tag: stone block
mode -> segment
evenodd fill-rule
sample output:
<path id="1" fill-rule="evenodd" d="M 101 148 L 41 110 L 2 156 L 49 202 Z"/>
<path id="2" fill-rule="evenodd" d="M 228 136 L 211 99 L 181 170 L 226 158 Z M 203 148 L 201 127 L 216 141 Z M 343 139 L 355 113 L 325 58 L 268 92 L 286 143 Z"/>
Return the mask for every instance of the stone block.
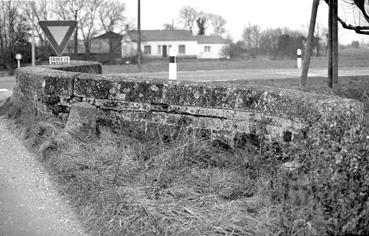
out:
<path id="1" fill-rule="evenodd" d="M 82 103 L 78 103 L 72 104 L 68 119 L 66 125 L 65 130 L 72 134 L 74 136 L 84 140 L 89 138 L 95 136 L 96 132 L 97 110 L 95 107 L 88 103 L 80 102 Z"/>

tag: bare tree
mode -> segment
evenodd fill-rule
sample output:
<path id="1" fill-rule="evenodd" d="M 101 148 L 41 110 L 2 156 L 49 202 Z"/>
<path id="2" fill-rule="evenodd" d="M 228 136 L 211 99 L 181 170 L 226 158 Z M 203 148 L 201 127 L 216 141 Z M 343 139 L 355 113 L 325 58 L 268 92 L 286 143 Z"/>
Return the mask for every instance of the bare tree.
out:
<path id="1" fill-rule="evenodd" d="M 24 12 L 27 19 L 35 30 L 38 37 L 40 41 L 40 46 L 45 46 L 46 44 L 46 39 L 44 34 L 41 28 L 38 23 L 40 21 L 50 20 L 56 17 L 53 11 L 51 10 L 55 8 L 56 3 L 54 1 L 42 0 L 35 0 L 34 3 L 34 7 L 32 6 L 32 2 L 27 0 L 25 4 L 21 6 L 23 12 Z M 32 18 L 32 10 L 34 15 L 34 21 Z"/>
<path id="2" fill-rule="evenodd" d="M 205 35 L 206 27 L 207 29 L 208 16 L 204 13 L 202 13 L 201 16 L 198 17 L 196 21 L 198 28 L 198 35 Z"/>
<path id="3" fill-rule="evenodd" d="M 81 13 L 85 5 L 84 4 L 85 0 L 58 0 L 55 7 L 54 12 L 58 17 L 59 19 L 66 20 L 74 20 L 78 22 L 77 26 L 75 30 L 74 39 L 74 53 L 77 54 L 78 52 L 78 32 L 80 29 L 81 17 Z"/>
<path id="4" fill-rule="evenodd" d="M 249 23 L 247 27 L 244 28 L 242 35 L 243 42 L 244 42 L 246 47 L 250 50 L 259 48 L 261 36 L 261 30 L 259 25 L 254 25 L 250 23 Z"/>
<path id="5" fill-rule="evenodd" d="M 10 71 L 12 71 L 15 67 L 14 57 L 16 52 L 16 47 L 18 43 L 22 43 L 27 41 L 30 29 L 30 26 L 27 20 L 24 16 L 20 11 L 15 2 L 8 0 L 10 1 L 5 1 L 0 4 L 0 66 Z"/>
<path id="6" fill-rule="evenodd" d="M 346 29 L 355 31 L 356 33 L 361 34 L 369 35 L 369 20 L 368 9 L 367 11 L 369 5 L 367 1 L 365 0 L 342 0 L 342 2 L 347 3 L 345 4 L 351 5 L 358 9 L 360 14 L 357 14 L 357 12 L 353 11 L 355 15 L 348 17 L 347 18 L 353 18 L 357 20 L 361 21 L 361 16 L 364 20 L 364 25 L 357 25 L 346 22 L 346 17 L 342 18 L 339 16 L 337 16 L 337 19 L 341 26 Z M 332 2 L 329 0 L 324 0 L 328 5 L 332 5 Z"/>
<path id="7" fill-rule="evenodd" d="M 79 13 L 78 12 L 79 16 L 80 30 L 82 35 L 85 48 L 85 54 L 87 58 L 89 58 L 91 54 L 91 42 L 98 32 L 98 28 L 96 27 L 98 18 L 98 11 L 101 4 L 101 0 L 84 0 L 83 5 Z"/>
<path id="8" fill-rule="evenodd" d="M 98 13 L 100 21 L 102 27 L 105 32 L 119 32 L 119 33 L 123 32 L 126 20 L 125 14 L 126 5 L 122 1 L 116 0 L 104 0 L 101 5 L 98 11 Z"/>
<path id="9" fill-rule="evenodd" d="M 189 30 L 193 33 L 193 29 L 196 23 L 196 21 L 199 17 L 200 13 L 194 8 L 190 6 L 185 6 L 181 8 L 179 15 L 180 20 L 183 25 L 184 28 Z"/>
<path id="10" fill-rule="evenodd" d="M 102 29 L 106 32 L 113 32 L 118 33 L 116 32 L 122 33 L 125 29 L 125 24 L 126 18 L 124 14 L 126 7 L 124 3 L 120 1 L 116 0 L 110 1 L 112 0 L 104 0 L 99 8 L 98 13 Z M 110 62 L 113 63 L 114 57 L 114 49 L 118 47 L 121 43 L 116 41 L 118 40 L 110 37 L 108 40 L 110 58 Z"/>
<path id="11" fill-rule="evenodd" d="M 174 24 L 172 23 L 166 23 L 164 24 L 163 25 L 163 29 L 166 30 L 175 30 Z"/>
<path id="12" fill-rule="evenodd" d="M 225 27 L 225 26 L 227 23 L 227 22 L 221 15 L 213 14 L 209 14 L 209 18 L 213 29 L 214 35 L 221 35 L 225 33 L 226 32 Z"/>
<path id="13" fill-rule="evenodd" d="M 260 37 L 259 49 L 262 54 L 275 57 L 277 55 L 278 51 L 278 43 L 280 38 L 284 33 L 282 29 L 281 28 L 273 29 L 269 28 L 261 32 Z"/>

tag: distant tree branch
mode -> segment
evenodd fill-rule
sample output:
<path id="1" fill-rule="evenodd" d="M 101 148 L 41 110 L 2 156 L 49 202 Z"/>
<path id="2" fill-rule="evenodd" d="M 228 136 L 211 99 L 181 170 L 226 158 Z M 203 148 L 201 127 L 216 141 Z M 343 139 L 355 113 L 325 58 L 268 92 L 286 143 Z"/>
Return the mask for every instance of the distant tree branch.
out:
<path id="1" fill-rule="evenodd" d="M 337 17 L 338 22 L 340 22 L 341 26 L 346 29 L 355 31 L 358 34 L 369 35 L 369 26 L 354 26 L 350 24 L 347 24 L 344 20 L 339 17 Z M 356 6 L 361 12 L 368 23 L 369 23 L 369 17 L 365 10 L 364 3 L 365 5 L 365 1 L 363 0 L 347 0 L 347 2 L 351 4 Z M 329 6 L 329 0 L 324 0 L 328 6 Z"/>
<path id="2" fill-rule="evenodd" d="M 339 17 L 337 17 L 339 23 L 340 21 L 341 26 L 346 29 L 355 31 L 358 35 L 359 34 L 369 35 L 369 26 L 354 26 L 350 24 L 348 24 Z"/>

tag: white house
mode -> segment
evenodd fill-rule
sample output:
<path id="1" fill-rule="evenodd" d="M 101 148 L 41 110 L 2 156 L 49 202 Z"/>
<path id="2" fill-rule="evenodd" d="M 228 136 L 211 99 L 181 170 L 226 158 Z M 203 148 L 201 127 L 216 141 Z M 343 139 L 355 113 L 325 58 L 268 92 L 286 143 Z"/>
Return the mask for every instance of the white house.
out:
<path id="1" fill-rule="evenodd" d="M 142 50 L 144 57 L 157 58 L 167 57 L 169 54 L 169 49 L 173 48 L 178 55 L 178 57 L 201 58 L 214 59 L 222 58 L 221 49 L 228 44 L 226 42 L 221 36 L 193 36 L 191 32 L 186 30 L 142 30 L 141 33 Z M 122 37 L 122 58 L 136 55 L 137 45 L 137 38 L 138 36 L 137 31 L 129 31 Z"/>
<path id="2" fill-rule="evenodd" d="M 208 36 L 205 35 L 201 36 L 196 36 L 198 44 L 197 45 L 197 58 L 204 59 L 218 59 L 224 57 L 222 50 L 226 45 L 228 45 L 225 39 L 220 36 Z"/>

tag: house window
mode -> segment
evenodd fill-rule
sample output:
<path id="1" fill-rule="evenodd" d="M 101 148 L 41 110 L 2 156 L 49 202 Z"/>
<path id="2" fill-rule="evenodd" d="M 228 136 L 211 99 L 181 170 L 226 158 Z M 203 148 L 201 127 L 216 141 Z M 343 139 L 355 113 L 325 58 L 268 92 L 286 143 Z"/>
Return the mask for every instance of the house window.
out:
<path id="1" fill-rule="evenodd" d="M 145 45 L 144 48 L 144 54 L 151 54 L 151 46 L 149 45 Z"/>
<path id="2" fill-rule="evenodd" d="M 210 52 L 211 50 L 211 46 L 204 46 L 204 52 Z"/>
<path id="3" fill-rule="evenodd" d="M 178 53 L 181 54 L 186 54 L 186 49 L 185 45 L 179 45 L 178 48 Z"/>
<path id="4" fill-rule="evenodd" d="M 162 49 L 161 45 L 158 45 L 157 48 L 157 53 L 160 54 L 162 53 Z"/>

